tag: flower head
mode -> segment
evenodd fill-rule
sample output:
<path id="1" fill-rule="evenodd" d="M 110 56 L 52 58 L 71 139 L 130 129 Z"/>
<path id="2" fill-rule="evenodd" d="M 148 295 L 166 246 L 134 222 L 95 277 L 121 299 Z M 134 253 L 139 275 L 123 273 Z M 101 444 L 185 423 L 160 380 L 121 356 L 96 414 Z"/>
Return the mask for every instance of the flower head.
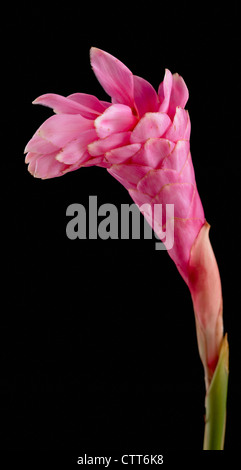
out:
<path id="1" fill-rule="evenodd" d="M 82 93 L 76 93 L 66 97 L 54 94 L 44 94 L 33 102 L 51 107 L 56 113 L 43 123 L 26 146 L 26 161 L 29 165 L 29 171 L 35 176 L 43 179 L 56 177 L 85 166 L 97 165 L 105 168 L 126 187 L 135 203 L 140 206 L 148 201 L 149 205 L 171 203 L 175 204 L 175 230 L 179 241 L 184 231 L 186 239 L 185 250 L 182 243 L 176 244 L 169 252 L 187 282 L 187 263 L 189 258 L 191 245 L 204 222 L 204 214 L 197 190 L 189 146 L 190 130 L 190 121 L 188 111 L 184 109 L 188 98 L 188 89 L 182 77 L 167 70 L 157 93 L 148 81 L 134 74 L 120 61 L 108 53 L 96 48 L 91 48 L 90 57 L 93 70 L 102 87 L 111 98 L 111 102 L 101 101 L 94 96 Z M 163 220 L 162 225 L 168 224 L 168 220 Z"/>
<path id="2" fill-rule="evenodd" d="M 45 121 L 36 132 L 25 148 L 26 155 L 26 161 L 29 165 L 29 171 L 36 177 L 45 179 L 60 176 L 68 171 L 85 166 L 97 165 L 107 167 L 111 167 L 113 163 L 125 162 L 144 146 L 145 141 L 151 138 L 161 138 L 176 140 L 178 131 L 188 140 L 190 132 L 190 123 L 187 111 L 179 109 L 176 117 L 176 107 L 183 108 L 188 98 L 188 90 L 182 78 L 177 74 L 172 75 L 167 69 L 164 80 L 160 85 L 157 93 L 149 82 L 140 77 L 133 75 L 125 65 L 113 56 L 97 48 L 91 48 L 90 55 L 93 70 L 100 83 L 111 98 L 111 102 L 101 101 L 93 95 L 81 93 L 75 93 L 65 97 L 55 94 L 46 94 L 37 98 L 33 103 L 47 106 L 52 108 L 56 114 Z M 122 149 L 115 152 L 110 153 L 113 149 Z M 151 163 L 146 157 L 144 163 Z M 156 167 L 161 162 L 154 162 Z"/>

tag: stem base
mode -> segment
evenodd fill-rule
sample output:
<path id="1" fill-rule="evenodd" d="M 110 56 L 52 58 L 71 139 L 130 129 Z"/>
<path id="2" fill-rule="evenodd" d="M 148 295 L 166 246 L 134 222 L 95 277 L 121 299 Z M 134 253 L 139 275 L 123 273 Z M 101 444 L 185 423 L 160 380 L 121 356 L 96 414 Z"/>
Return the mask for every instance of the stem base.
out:
<path id="1" fill-rule="evenodd" d="M 229 363 L 229 350 L 227 337 L 227 333 L 223 339 L 218 362 L 210 385 L 207 392 L 205 402 L 206 411 L 205 424 L 204 441 L 203 450 L 223 450 L 225 433 L 226 419 L 226 413 L 227 391 L 228 385 Z"/>

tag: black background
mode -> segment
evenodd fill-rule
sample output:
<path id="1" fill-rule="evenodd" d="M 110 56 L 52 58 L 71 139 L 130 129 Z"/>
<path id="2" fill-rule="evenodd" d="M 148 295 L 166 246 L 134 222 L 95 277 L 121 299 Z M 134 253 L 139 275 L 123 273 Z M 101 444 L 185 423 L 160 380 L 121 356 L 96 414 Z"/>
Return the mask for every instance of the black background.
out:
<path id="1" fill-rule="evenodd" d="M 2 109 L 2 215 L 4 240 L 2 244 L 3 290 L 1 316 L 1 390 L 0 401 L 3 450 L 78 450 L 79 455 L 89 451 L 150 452 L 160 453 L 169 450 L 197 450 L 202 448 L 204 420 L 204 387 L 202 366 L 197 351 L 194 317 L 189 292 L 166 251 L 155 251 L 155 240 L 69 240 L 66 235 L 66 210 L 69 204 L 78 203 L 88 207 L 89 195 L 98 195 L 98 204 L 113 203 L 120 211 L 121 203 L 132 203 L 126 190 L 103 169 L 97 167 L 85 168 L 56 179 L 42 181 L 31 177 L 24 162 L 23 149 L 39 125 L 52 114 L 50 109 L 30 104 L 37 96 L 50 92 L 66 95 L 76 92 L 95 94 L 101 99 L 108 99 L 92 72 L 89 62 L 89 50 L 92 45 L 106 50 L 124 62 L 134 73 L 147 79 L 157 89 L 166 68 L 183 75 L 191 95 L 187 106 L 192 121 L 191 147 L 197 182 L 207 219 L 211 226 L 211 241 L 219 264 L 223 287 L 225 329 L 228 333 L 230 346 L 230 373 L 226 450 L 237 450 L 240 440 L 240 356 L 239 245 L 240 157 L 239 152 L 240 128 L 236 123 L 240 89 L 239 32 L 235 23 L 238 12 L 236 3 L 211 5 L 159 2 L 85 4 L 81 2 L 66 2 L 55 6 L 23 2 L 13 5 L 3 17 L 2 60 L 3 66 Z"/>

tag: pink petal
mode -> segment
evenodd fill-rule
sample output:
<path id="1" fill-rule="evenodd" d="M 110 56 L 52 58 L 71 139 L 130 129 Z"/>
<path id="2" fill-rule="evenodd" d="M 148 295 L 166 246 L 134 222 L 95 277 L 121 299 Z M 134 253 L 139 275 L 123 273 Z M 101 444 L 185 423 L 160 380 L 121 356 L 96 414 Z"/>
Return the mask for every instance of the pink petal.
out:
<path id="1" fill-rule="evenodd" d="M 25 162 L 26 164 L 30 163 L 31 160 L 35 159 L 38 154 L 39 153 L 29 152 L 28 152 L 25 158 Z"/>
<path id="2" fill-rule="evenodd" d="M 103 162 L 103 157 L 94 157 L 96 158 L 92 158 L 87 161 L 83 164 L 84 167 L 91 166 L 102 166 Z"/>
<path id="3" fill-rule="evenodd" d="M 141 150 L 136 155 L 132 157 L 131 162 L 152 167 L 153 168 L 158 168 L 162 165 L 162 161 L 171 153 L 175 145 L 174 143 L 166 139 L 160 138 L 153 138 L 147 140 Z"/>
<path id="4" fill-rule="evenodd" d="M 197 188 L 195 185 L 195 191 L 191 204 L 189 208 L 188 217 L 191 218 L 199 218 L 204 221 L 205 219 L 204 211 L 203 208 L 199 194 L 197 190 Z"/>
<path id="5" fill-rule="evenodd" d="M 167 204 L 174 204 L 174 214 L 175 218 L 187 218 L 189 210 L 195 190 L 195 186 L 191 184 L 187 183 L 171 183 L 163 186 L 159 192 L 153 200 L 153 203 L 166 205 Z"/>
<path id="6" fill-rule="evenodd" d="M 145 142 L 147 139 L 152 138 L 162 137 L 165 132 L 171 124 L 171 120 L 167 114 L 158 112 L 156 113 L 147 113 L 143 116 L 134 129 L 131 136 L 131 143 L 141 142 Z"/>
<path id="7" fill-rule="evenodd" d="M 151 205 L 151 198 L 147 195 L 140 192 L 135 189 L 129 189 L 128 191 L 131 197 L 137 206 L 139 207 L 140 211 L 143 215 L 151 227 L 153 228 L 153 205 Z"/>
<path id="8" fill-rule="evenodd" d="M 144 204 L 150 204 L 152 197 L 146 194 L 144 194 L 136 189 L 129 189 L 128 191 L 131 197 L 137 206 L 139 207 Z"/>
<path id="9" fill-rule="evenodd" d="M 131 107 L 135 106 L 134 105 L 134 95 L 133 76 L 130 70 L 121 62 L 116 58 L 110 54 L 94 47 L 92 47 L 90 51 L 90 58 L 92 67 L 95 74 L 100 83 L 109 96 L 113 97 L 120 103 L 125 104 Z"/>
<path id="10" fill-rule="evenodd" d="M 158 235 L 158 231 L 167 224 L 171 220 L 166 218 L 167 214 L 165 208 L 166 204 L 174 204 L 175 230 L 175 243 L 179 243 L 176 232 L 176 224 L 179 224 L 179 220 L 187 219 L 188 208 L 190 207 L 195 189 L 192 185 L 169 184 L 164 186 L 160 192 L 150 201 L 150 210 L 144 214 L 147 220 Z M 182 240 L 183 249 L 185 252 L 185 236 Z M 188 240 L 189 233 L 187 237 Z"/>
<path id="11" fill-rule="evenodd" d="M 97 166 L 102 168 L 106 168 L 106 169 L 111 167 L 112 164 L 108 162 L 105 160 L 105 162 L 102 158 L 102 161 L 100 163 L 99 162 Z"/>
<path id="12" fill-rule="evenodd" d="M 188 89 L 183 79 L 179 74 L 175 73 L 174 75 L 173 73 L 173 79 L 172 88 L 169 106 L 168 113 L 172 120 L 173 116 L 174 117 L 176 110 L 178 106 L 182 108 L 184 108 L 189 97 L 189 94 Z"/>
<path id="13" fill-rule="evenodd" d="M 93 129 L 85 131 L 81 135 L 79 139 L 69 142 L 56 156 L 57 160 L 66 164 L 73 164 L 80 161 L 85 161 L 86 157 L 84 155 L 86 151 L 86 148 L 89 143 L 94 141 L 97 137 L 96 131 Z"/>
<path id="14" fill-rule="evenodd" d="M 76 114 L 75 115 L 65 114 L 57 114 L 47 119 L 35 133 L 43 139 L 48 141 L 60 148 L 64 146 L 69 142 L 80 137 L 81 133 L 94 127 L 93 121 L 86 119 L 80 115 Z"/>
<path id="15" fill-rule="evenodd" d="M 202 219 L 197 218 L 193 219 L 175 219 L 175 226 L 174 245 L 168 252 L 171 257 L 175 263 L 180 273 L 188 285 L 189 280 L 188 277 L 188 265 L 190 257 L 191 248 L 200 230 L 204 223 Z"/>
<path id="16" fill-rule="evenodd" d="M 27 144 L 25 148 L 24 153 L 29 152 L 48 154 L 58 150 L 58 146 L 57 146 L 41 137 L 39 134 L 35 133 L 34 135 Z"/>
<path id="17" fill-rule="evenodd" d="M 88 145 L 88 150 L 91 156 L 97 156 L 102 155 L 111 150 L 118 147 L 129 144 L 131 134 L 130 130 L 129 132 L 124 132 L 113 134 L 103 139 L 96 140 L 96 141 Z"/>
<path id="18" fill-rule="evenodd" d="M 87 118 L 94 119 L 104 111 L 104 106 L 102 106 L 97 98 L 93 97 L 97 102 L 98 106 L 92 107 L 92 100 L 90 99 L 82 100 L 85 101 L 85 105 L 84 105 L 76 100 L 74 100 L 69 97 L 67 98 L 60 95 L 54 94 L 46 94 L 37 98 L 32 104 L 41 104 L 53 108 L 55 113 L 74 114 L 80 114 Z M 95 108 L 99 108 L 98 112 Z M 93 104 L 96 105 L 95 101 Z"/>
<path id="19" fill-rule="evenodd" d="M 39 178 L 44 179 L 52 178 L 60 176 L 63 174 L 63 170 L 67 167 L 66 166 L 65 164 L 59 162 L 55 159 L 56 153 L 51 153 L 53 154 L 45 155 L 37 155 L 33 160 L 32 158 L 28 167 L 29 172 L 35 177 Z"/>
<path id="20" fill-rule="evenodd" d="M 162 167 L 164 168 L 173 169 L 179 172 L 182 170 L 187 160 L 189 154 L 190 148 L 190 142 L 187 140 L 180 140 L 175 144 L 177 145 L 173 144 L 173 148 L 171 152 L 169 154 L 163 161 Z"/>
<path id="21" fill-rule="evenodd" d="M 190 151 L 187 156 L 186 160 L 183 166 L 180 170 L 179 175 L 179 181 L 182 182 L 190 182 L 195 185 L 195 175 L 193 166 Z"/>
<path id="22" fill-rule="evenodd" d="M 133 156 L 141 148 L 141 144 L 136 143 L 138 144 L 132 144 L 113 149 L 105 154 L 105 157 L 108 161 L 109 162 L 113 164 L 121 163 Z"/>
<path id="23" fill-rule="evenodd" d="M 147 167 L 143 167 L 139 165 L 117 164 L 112 166 L 110 166 L 112 167 L 106 170 L 119 181 L 127 189 L 136 189 L 139 180 L 151 169 Z"/>
<path id="24" fill-rule="evenodd" d="M 132 129 L 136 122 L 136 118 L 133 114 L 131 109 L 127 106 L 122 104 L 114 104 L 105 110 L 105 112 L 95 120 L 95 126 L 97 133 L 100 138 L 104 138 L 114 133 L 123 132 Z"/>
<path id="25" fill-rule="evenodd" d="M 90 119 L 94 119 L 99 115 L 103 113 L 105 109 L 111 105 L 111 103 L 109 102 L 101 101 L 96 97 L 93 95 L 82 93 L 76 93 L 69 95 L 67 98 L 71 101 L 78 105 L 80 110 L 81 110 L 80 114 L 84 117 Z"/>
<path id="26" fill-rule="evenodd" d="M 138 111 L 139 117 L 141 117 L 147 112 L 155 112 L 158 110 L 159 102 L 158 97 L 156 92 L 150 83 L 144 79 L 138 76 L 134 76 L 134 98 L 136 106 Z"/>
<path id="27" fill-rule="evenodd" d="M 63 174 L 77 170 L 83 167 L 94 166 L 98 165 L 99 164 L 103 161 L 103 157 L 92 158 L 88 152 L 89 151 L 85 150 L 80 159 L 73 164 L 66 166 L 66 168 L 63 172 Z"/>
<path id="28" fill-rule="evenodd" d="M 107 102 L 107 101 L 100 100 L 100 102 L 103 106 L 105 110 L 106 109 L 110 106 L 111 106 L 111 102 Z"/>
<path id="29" fill-rule="evenodd" d="M 170 71 L 166 68 L 164 79 L 160 85 L 158 91 L 158 95 L 161 102 L 159 109 L 159 111 L 163 112 L 167 112 L 172 120 L 176 112 L 176 109 L 178 106 L 184 108 L 189 97 L 189 93 L 186 85 L 182 77 L 176 73 L 172 75 Z"/>
<path id="30" fill-rule="evenodd" d="M 188 111 L 186 111 L 187 113 L 187 123 L 186 130 L 185 130 L 183 138 L 188 140 L 190 139 L 191 127 L 191 123 Z"/>
<path id="31" fill-rule="evenodd" d="M 137 186 L 138 191 L 142 192 L 149 195 L 149 196 L 154 197 L 160 192 L 165 185 L 172 183 L 176 183 L 178 179 L 178 174 L 173 170 L 162 170 L 160 169 L 156 170 L 152 169 L 140 180 Z"/>
<path id="32" fill-rule="evenodd" d="M 206 363 L 213 373 L 219 357 L 221 344 L 223 340 L 222 299 L 222 291 L 219 271 L 217 263 L 209 238 L 209 224 L 205 223 L 198 234 L 190 250 L 189 271 L 189 286 L 193 302 L 195 314 L 200 328 L 205 336 L 205 340 L 202 347 Z"/>
<path id="33" fill-rule="evenodd" d="M 182 108 L 178 107 L 176 109 L 176 113 L 172 124 L 167 131 L 165 135 L 165 139 L 166 138 L 173 141 L 173 142 L 177 142 L 178 140 L 183 139 L 187 136 L 187 132 L 189 117 L 188 112 Z"/>
<path id="34" fill-rule="evenodd" d="M 35 167 L 35 162 L 36 160 L 40 155 L 41 154 L 29 152 L 26 156 L 25 161 L 26 164 L 31 164 L 28 167 L 28 172 L 29 170 L 32 175 L 33 173 L 30 169 Z"/>
<path id="35" fill-rule="evenodd" d="M 165 71 L 164 81 L 160 84 L 158 91 L 158 94 L 161 104 L 159 108 L 160 113 L 161 112 L 168 112 L 169 105 L 172 88 L 173 81 L 173 77 L 171 73 L 167 68 Z"/>

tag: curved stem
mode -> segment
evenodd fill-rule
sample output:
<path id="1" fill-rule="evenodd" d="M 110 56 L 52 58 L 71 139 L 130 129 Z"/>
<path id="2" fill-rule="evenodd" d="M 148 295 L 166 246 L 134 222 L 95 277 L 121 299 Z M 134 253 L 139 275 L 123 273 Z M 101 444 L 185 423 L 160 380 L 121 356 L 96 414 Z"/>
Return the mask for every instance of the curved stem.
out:
<path id="1" fill-rule="evenodd" d="M 206 411 L 205 424 L 204 441 L 203 450 L 223 450 L 226 424 L 226 404 L 227 398 L 228 376 L 229 350 L 227 336 L 226 334 L 223 340 L 217 365 L 210 385 L 207 392 L 205 402 Z"/>

